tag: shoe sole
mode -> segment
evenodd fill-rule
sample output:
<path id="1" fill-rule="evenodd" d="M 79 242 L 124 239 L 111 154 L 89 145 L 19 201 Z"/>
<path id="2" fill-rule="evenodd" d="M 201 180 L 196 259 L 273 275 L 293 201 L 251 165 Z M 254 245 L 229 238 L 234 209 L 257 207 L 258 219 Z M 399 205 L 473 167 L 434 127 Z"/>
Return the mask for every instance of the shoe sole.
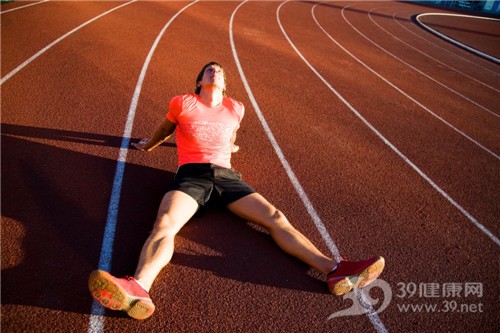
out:
<path id="1" fill-rule="evenodd" d="M 385 266 L 385 261 L 383 257 L 379 257 L 375 262 L 366 268 L 358 274 L 344 277 L 333 285 L 333 288 L 330 288 L 331 292 L 338 296 L 345 294 L 349 292 L 354 288 L 362 288 L 370 284 L 379 277 L 383 270 Z"/>
<path id="2" fill-rule="evenodd" d="M 88 283 L 89 290 L 94 299 L 107 309 L 124 311 L 131 317 L 135 319 L 142 320 L 151 316 L 155 309 L 155 307 L 151 300 L 138 297 L 130 296 L 125 289 L 115 282 L 111 274 L 99 270 L 91 273 Z"/>

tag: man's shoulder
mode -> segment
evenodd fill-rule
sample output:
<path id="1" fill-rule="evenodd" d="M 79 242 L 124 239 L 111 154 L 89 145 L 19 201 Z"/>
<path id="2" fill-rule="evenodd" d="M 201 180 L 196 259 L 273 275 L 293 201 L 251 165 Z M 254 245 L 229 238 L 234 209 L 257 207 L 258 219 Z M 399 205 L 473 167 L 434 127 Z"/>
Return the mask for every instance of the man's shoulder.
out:
<path id="1" fill-rule="evenodd" d="M 171 101 L 171 103 L 173 103 L 177 104 L 179 108 L 183 108 L 195 105 L 197 100 L 196 95 L 194 94 L 184 94 L 182 95 L 178 95 L 173 97 Z"/>
<path id="2" fill-rule="evenodd" d="M 185 101 L 191 101 L 196 100 L 196 95 L 191 93 L 187 93 L 189 94 L 183 94 L 174 96 L 172 99 L 173 99 L 184 102 Z"/>
<path id="3" fill-rule="evenodd" d="M 242 102 L 239 101 L 229 97 L 224 97 L 223 102 L 226 106 L 231 106 L 231 108 L 239 113 L 239 112 L 244 110 L 244 106 Z"/>
<path id="4" fill-rule="evenodd" d="M 243 103 L 232 98 L 226 97 L 224 97 L 223 102 L 224 105 L 231 110 L 236 114 L 239 120 L 240 123 L 242 119 L 245 111 Z"/>

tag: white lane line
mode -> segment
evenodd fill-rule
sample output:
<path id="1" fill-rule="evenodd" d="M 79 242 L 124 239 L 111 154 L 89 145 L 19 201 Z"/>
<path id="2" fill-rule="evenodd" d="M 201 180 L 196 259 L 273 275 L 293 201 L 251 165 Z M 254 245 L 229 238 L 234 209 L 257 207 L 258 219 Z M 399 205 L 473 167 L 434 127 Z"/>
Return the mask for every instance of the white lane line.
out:
<path id="1" fill-rule="evenodd" d="M 358 290 L 356 294 L 360 303 L 364 308 L 370 321 L 375 329 L 379 333 L 383 333 L 388 332 L 385 326 L 362 290 Z M 300 52 L 293 43 L 286 32 L 281 22 L 280 17 L 280 11 L 283 5 L 289 1 L 284 1 L 278 8 L 276 14 L 276 18 L 282 32 L 285 37 L 289 43 L 295 51 L 306 64 L 325 82 L 326 82 L 309 63 Z M 331 89 L 335 92 L 339 98 L 343 99 L 332 87 Z M 326 231 L 327 235 L 329 233 Z"/>
<path id="2" fill-rule="evenodd" d="M 340 255 L 337 247 L 313 206 L 295 174 L 289 164 L 264 117 L 254 97 L 243 70 L 238 57 L 234 42 L 233 31 L 233 23 L 234 17 L 239 8 L 247 1 L 245 1 L 236 8 L 231 17 L 230 24 L 230 40 L 234 58 L 243 83 L 256 113 L 264 129 L 290 180 L 316 226 L 327 246 L 337 262 L 342 259 Z M 365 307 L 369 319 L 378 333 L 388 332 L 380 319 L 378 315 L 368 301 L 362 291 L 357 290 L 356 294 L 360 302 Z M 278 8 L 277 16 L 280 11 Z"/>
<path id="3" fill-rule="evenodd" d="M 414 31 L 411 30 L 403 25 L 398 18 L 394 18 L 394 16 L 393 17 L 396 23 L 409 32 L 425 42 L 437 48 L 438 48 L 455 57 L 470 64 L 471 65 L 476 66 L 496 76 L 500 76 L 500 73 L 498 73 L 480 65 L 477 61 L 475 62 L 462 56 L 461 56 L 455 52 L 450 51 L 449 49 L 439 45 L 422 36 Z M 408 12 L 413 15 L 414 15 L 414 12 Z M 395 15 L 399 14 L 400 13 L 395 13 Z M 419 30 L 421 30 L 420 27 Z M 417 25 L 412 25 L 415 26 Z"/>
<path id="4" fill-rule="evenodd" d="M 45 0 L 38 2 L 22 6 L 7 10 L 3 11 L 0 12 L 0 14 L 2 14 L 14 11 L 16 10 L 25 8 L 44 3 L 50 1 L 48 0 Z"/>
<path id="5" fill-rule="evenodd" d="M 185 10 L 197 2 L 197 0 L 184 7 L 169 20 L 160 32 L 152 46 L 142 68 L 140 75 L 138 79 L 129 110 L 125 127 L 122 137 L 121 147 L 118 156 L 114 178 L 112 191 L 108 208 L 108 214 L 105 227 L 98 267 L 99 269 L 109 271 L 111 267 L 113 249 L 121 191 L 126 160 L 137 106 L 143 83 L 149 64 L 156 48 L 167 29 L 176 18 Z M 94 333 L 103 332 L 104 326 L 104 316 L 105 309 L 94 301 L 92 305 L 91 314 L 89 321 L 88 333 Z"/>
<path id="6" fill-rule="evenodd" d="M 52 47 L 57 44 L 64 39 L 87 25 L 112 12 L 123 7 L 135 2 L 139 0 L 133 0 L 109 10 L 86 22 L 65 34 L 48 45 L 42 49 L 34 55 L 25 61 L 20 65 L 16 68 L 3 77 L 2 77 L 0 81 L 0 85 L 1 85 L 22 69 Z"/>
<path id="7" fill-rule="evenodd" d="M 486 53 L 480 51 L 469 46 L 459 42 L 456 40 L 451 38 L 428 26 L 421 21 L 421 17 L 428 16 L 450 16 L 465 17 L 481 19 L 488 20 L 500 21 L 500 20 L 491 18 L 470 16 L 466 15 L 451 14 L 429 13 L 424 13 L 426 14 L 421 14 L 417 16 L 417 22 L 424 28 L 442 38 L 452 43 L 469 51 L 487 59 L 496 63 L 496 64 L 500 64 L 500 59 L 497 58 Z"/>
<path id="8" fill-rule="evenodd" d="M 422 75 L 458 96 L 483 109 L 488 112 L 495 115 L 495 113 L 474 101 L 470 99 L 464 95 L 458 92 L 446 85 L 434 78 L 418 69 L 389 51 L 384 48 L 375 42 L 360 31 L 347 19 L 344 13 L 344 9 L 351 6 L 343 7 L 342 14 L 345 21 L 359 34 L 375 46 L 392 57 L 393 58 L 409 67 L 418 73 Z M 371 20 L 371 12 L 375 9 L 372 9 L 368 14 Z"/>
<path id="9" fill-rule="evenodd" d="M 286 37 L 296 52 L 307 65 L 318 77 L 342 102 L 379 138 L 406 163 L 451 204 L 455 207 L 470 221 L 498 245 L 500 246 L 500 240 L 491 232 L 485 227 L 473 216 L 461 206 L 442 189 L 428 176 L 422 171 L 407 157 L 395 146 L 386 138 L 369 122 L 339 93 L 335 90 L 327 80 L 310 64 L 295 46 L 287 35 Z"/>
<path id="10" fill-rule="evenodd" d="M 342 259 L 338 249 L 335 243 L 329 234 L 319 215 L 313 206 L 306 193 L 283 153 L 263 115 L 254 97 L 250 87 L 247 81 L 241 65 L 238 56 L 235 46 L 233 34 L 233 26 L 234 16 L 241 6 L 248 1 L 244 1 L 233 11 L 230 21 L 229 33 L 232 52 L 241 78 L 254 109 L 263 127 L 265 132 L 273 147 L 290 180 L 299 196 L 321 235 L 327 246 L 333 255 L 336 261 L 340 261 Z"/>
<path id="11" fill-rule="evenodd" d="M 330 35 L 318 21 L 315 15 L 315 10 L 318 5 L 315 5 L 312 9 L 312 14 L 313 18 L 320 29 L 338 46 L 351 57 L 375 75 L 385 82 L 394 89 L 400 93 L 427 112 L 439 120 L 459 134 L 479 147 L 484 150 L 495 158 L 500 159 L 500 156 L 469 136 L 457 128 L 440 116 L 436 114 L 431 110 L 427 107 L 394 84 L 370 67 L 349 51 Z"/>
<path id="12" fill-rule="evenodd" d="M 408 47 L 416 51 L 426 57 L 448 68 L 453 71 L 470 79 L 488 88 L 497 92 L 500 92 L 500 90 L 472 77 L 445 63 L 433 57 L 422 51 L 410 44 L 404 41 L 384 28 L 378 23 L 375 20 L 372 16 L 370 10 L 369 17 L 378 27 L 391 36 Z M 500 116 L 485 108 L 483 108 L 497 117 Z M 392 14 L 393 21 L 395 21 L 395 14 Z"/>

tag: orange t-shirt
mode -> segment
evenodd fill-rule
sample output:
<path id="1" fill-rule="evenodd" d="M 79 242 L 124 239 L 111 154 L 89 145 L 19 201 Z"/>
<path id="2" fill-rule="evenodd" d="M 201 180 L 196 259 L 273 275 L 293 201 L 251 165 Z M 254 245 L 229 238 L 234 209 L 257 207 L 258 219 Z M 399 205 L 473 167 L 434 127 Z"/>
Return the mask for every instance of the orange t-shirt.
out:
<path id="1" fill-rule="evenodd" d="M 177 125 L 175 130 L 177 143 L 178 161 L 179 166 L 189 163 L 212 163 L 227 168 L 231 168 L 230 157 L 231 159 L 231 139 L 234 132 L 238 129 L 244 114 L 244 108 L 243 104 L 233 99 L 224 97 L 222 103 L 218 106 L 213 108 L 207 107 L 195 93 L 173 97 L 169 104 L 169 110 L 166 116 L 168 120 Z"/>

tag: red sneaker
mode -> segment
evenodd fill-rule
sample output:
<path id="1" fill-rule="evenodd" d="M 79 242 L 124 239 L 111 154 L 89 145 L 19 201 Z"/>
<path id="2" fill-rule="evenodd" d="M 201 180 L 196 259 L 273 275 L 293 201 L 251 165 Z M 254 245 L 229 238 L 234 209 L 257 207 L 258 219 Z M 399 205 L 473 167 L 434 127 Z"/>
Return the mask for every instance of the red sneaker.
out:
<path id="1" fill-rule="evenodd" d="M 385 262 L 383 257 L 377 256 L 367 260 L 356 262 L 342 261 L 339 263 L 336 269 L 327 275 L 327 281 L 328 287 L 331 293 L 339 296 L 349 292 L 355 287 L 363 288 L 365 286 L 373 282 L 382 272 L 384 268 Z"/>
<path id="2" fill-rule="evenodd" d="M 155 307 L 148 293 L 137 283 L 133 277 L 117 278 L 107 272 L 100 270 L 96 270 L 91 273 L 88 282 L 88 286 L 93 298 L 107 309 L 125 311 L 130 317 L 141 320 L 150 317 L 155 309 Z"/>

